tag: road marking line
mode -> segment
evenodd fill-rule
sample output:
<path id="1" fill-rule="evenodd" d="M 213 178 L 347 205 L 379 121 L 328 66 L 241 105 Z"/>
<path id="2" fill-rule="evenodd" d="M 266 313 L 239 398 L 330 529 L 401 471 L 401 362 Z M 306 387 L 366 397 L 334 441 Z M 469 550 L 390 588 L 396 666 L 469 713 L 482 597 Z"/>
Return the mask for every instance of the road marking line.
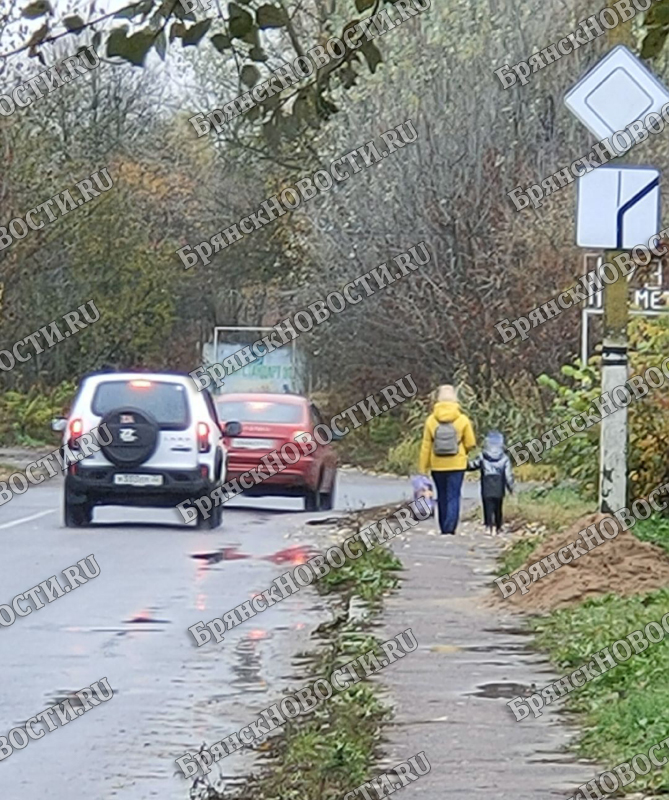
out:
<path id="1" fill-rule="evenodd" d="M 42 517 L 48 514 L 54 513 L 57 509 L 50 509 L 45 511 L 7 523 L 0 525 L 0 530 L 8 528 L 16 525 L 34 520 Z"/>

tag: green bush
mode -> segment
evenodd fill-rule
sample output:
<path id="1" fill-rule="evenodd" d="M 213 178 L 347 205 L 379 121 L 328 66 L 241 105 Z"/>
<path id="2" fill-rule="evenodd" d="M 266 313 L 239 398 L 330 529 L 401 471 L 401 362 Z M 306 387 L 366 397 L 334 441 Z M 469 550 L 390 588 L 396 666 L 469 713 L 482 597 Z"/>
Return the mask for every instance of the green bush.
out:
<path id="1" fill-rule="evenodd" d="M 631 497 L 643 497 L 659 484 L 669 479 L 666 454 L 669 435 L 669 393 L 664 386 L 650 391 L 642 398 L 633 399 L 628 409 L 629 437 L 628 471 Z M 580 362 L 562 367 L 562 382 L 542 374 L 538 379 L 539 385 L 553 393 L 552 406 L 547 418 L 539 430 L 546 431 L 591 408 L 593 401 L 601 395 L 601 381 L 598 357 L 585 367 L 581 367 Z M 600 425 L 593 425 L 583 431 L 576 433 L 544 453 L 544 461 L 557 467 L 560 477 L 577 479 L 583 495 L 590 497 L 596 496 L 598 485 L 599 442 Z M 660 367 L 669 347 L 669 321 L 660 317 L 648 319 L 636 318 L 630 325 L 630 360 L 633 373 L 640 376 L 650 367 Z"/>
<path id="2" fill-rule="evenodd" d="M 65 413 L 77 389 L 73 383 L 65 382 L 54 388 L 46 389 L 38 385 L 32 386 L 28 392 L 9 391 L 0 396 L 0 442 L 5 445 L 37 446 L 52 442 L 53 436 L 50 427 L 51 418 Z"/>

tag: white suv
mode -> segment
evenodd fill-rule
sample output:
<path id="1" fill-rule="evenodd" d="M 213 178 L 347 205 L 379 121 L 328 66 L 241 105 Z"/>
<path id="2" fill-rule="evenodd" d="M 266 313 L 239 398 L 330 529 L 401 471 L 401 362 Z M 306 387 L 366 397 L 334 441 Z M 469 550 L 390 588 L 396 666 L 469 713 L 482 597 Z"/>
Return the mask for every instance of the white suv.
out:
<path id="1" fill-rule="evenodd" d="M 223 435 L 212 398 L 207 391 L 198 392 L 189 376 L 174 373 L 107 372 L 92 374 L 83 379 L 67 420 L 54 420 L 53 429 L 64 429 L 63 443 L 76 452 L 78 436 L 104 424 L 109 432 L 100 438 L 110 443 L 68 467 L 65 480 L 64 517 L 66 527 L 75 527 L 90 523 L 95 505 L 114 505 L 172 507 L 185 500 L 192 500 L 210 492 L 225 481 L 226 451 L 222 443 Z M 197 525 L 214 528 L 220 525 L 222 508 L 219 504 L 207 519 L 198 516 Z M 241 426 L 233 421 L 226 426 L 226 435 L 238 436 Z"/>

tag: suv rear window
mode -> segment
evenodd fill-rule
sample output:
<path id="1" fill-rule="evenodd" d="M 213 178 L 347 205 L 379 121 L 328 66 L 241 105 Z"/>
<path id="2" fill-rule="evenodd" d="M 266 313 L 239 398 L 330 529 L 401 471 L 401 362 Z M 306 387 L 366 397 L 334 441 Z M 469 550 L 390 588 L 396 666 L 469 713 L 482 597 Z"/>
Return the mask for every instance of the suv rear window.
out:
<path id="1" fill-rule="evenodd" d="M 99 384 L 95 392 L 92 405 L 93 414 L 101 417 L 116 409 L 129 406 L 148 412 L 154 416 L 161 427 L 165 429 L 183 429 L 189 426 L 188 406 L 185 387 L 178 384 L 137 379 L 128 381 L 110 381 Z"/>
<path id="2" fill-rule="evenodd" d="M 217 407 L 219 418 L 224 421 L 272 423 L 301 423 L 304 418 L 304 410 L 301 404 L 261 401 L 228 401 L 222 400 L 217 403 Z"/>

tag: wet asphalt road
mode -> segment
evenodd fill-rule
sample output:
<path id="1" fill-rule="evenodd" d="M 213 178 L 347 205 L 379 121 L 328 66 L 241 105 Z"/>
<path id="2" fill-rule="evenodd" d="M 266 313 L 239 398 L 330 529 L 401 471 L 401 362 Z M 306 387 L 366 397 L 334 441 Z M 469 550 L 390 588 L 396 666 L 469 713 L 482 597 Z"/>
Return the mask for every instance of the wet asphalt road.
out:
<path id="1" fill-rule="evenodd" d="M 186 800 L 189 784 L 175 773 L 174 759 L 205 742 L 211 743 L 247 724 L 291 685 L 291 656 L 309 645 L 308 633 L 326 614 L 316 593 L 308 587 L 226 634 L 225 642 L 196 647 L 186 629 L 199 620 L 209 621 L 268 587 L 274 578 L 305 558 L 304 551 L 313 542 L 306 521 L 322 515 L 303 514 L 300 501 L 274 498 L 242 499 L 226 506 L 222 528 L 207 532 L 184 526 L 177 512 L 145 509 L 97 508 L 93 526 L 79 530 L 63 528 L 61 517 L 61 480 L 55 479 L 0 507 L 0 605 L 93 553 L 101 573 L 86 584 L 7 627 L 0 627 L 0 736 L 72 693 L 106 676 L 115 696 L 0 762 L 0 799 L 5 800 L 106 800 L 113 797 L 123 800 Z M 337 509 L 357 509 L 400 500 L 411 495 L 408 481 L 340 472 Z M 226 775 L 243 774 L 251 756 L 245 750 L 222 762 Z"/>

